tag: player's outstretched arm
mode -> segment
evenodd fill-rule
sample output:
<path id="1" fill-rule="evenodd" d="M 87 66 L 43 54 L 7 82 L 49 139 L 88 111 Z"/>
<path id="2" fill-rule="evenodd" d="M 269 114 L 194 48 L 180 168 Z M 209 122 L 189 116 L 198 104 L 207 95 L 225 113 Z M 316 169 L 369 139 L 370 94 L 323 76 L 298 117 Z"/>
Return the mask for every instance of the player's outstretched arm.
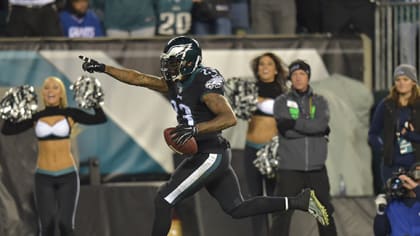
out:
<path id="1" fill-rule="evenodd" d="M 145 87 L 162 93 L 167 93 L 168 89 L 166 82 L 162 79 L 156 76 L 142 73 L 134 70 L 118 68 L 106 65 L 105 68 L 105 73 L 122 82 L 132 85 Z"/>
<path id="2" fill-rule="evenodd" d="M 223 130 L 232 126 L 236 125 L 237 119 L 231 107 L 228 102 L 224 96 L 216 93 L 208 93 L 203 96 L 203 102 L 207 105 L 207 107 L 217 116 L 211 120 L 197 124 L 198 132 L 203 133 L 216 131 Z"/>
<path id="3" fill-rule="evenodd" d="M 145 74 L 135 70 L 128 69 L 122 68 L 118 68 L 100 63 L 93 59 L 82 56 L 79 56 L 80 59 L 84 61 L 82 65 L 83 70 L 91 73 L 96 72 L 100 72 L 105 73 L 118 80 L 125 83 L 132 85 L 145 87 L 156 91 L 164 93 L 168 91 L 167 83 L 161 78 L 157 76 Z"/>

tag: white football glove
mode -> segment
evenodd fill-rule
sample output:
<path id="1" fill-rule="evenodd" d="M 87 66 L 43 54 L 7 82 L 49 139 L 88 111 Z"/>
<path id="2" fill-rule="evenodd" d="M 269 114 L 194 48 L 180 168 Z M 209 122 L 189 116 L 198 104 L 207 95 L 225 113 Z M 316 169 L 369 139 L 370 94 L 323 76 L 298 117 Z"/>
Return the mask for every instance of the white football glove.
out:
<path id="1" fill-rule="evenodd" d="M 378 215 L 383 215 L 385 211 L 386 205 L 387 207 L 387 202 L 386 195 L 384 194 L 378 194 L 375 200 L 376 210 L 376 211 Z"/>

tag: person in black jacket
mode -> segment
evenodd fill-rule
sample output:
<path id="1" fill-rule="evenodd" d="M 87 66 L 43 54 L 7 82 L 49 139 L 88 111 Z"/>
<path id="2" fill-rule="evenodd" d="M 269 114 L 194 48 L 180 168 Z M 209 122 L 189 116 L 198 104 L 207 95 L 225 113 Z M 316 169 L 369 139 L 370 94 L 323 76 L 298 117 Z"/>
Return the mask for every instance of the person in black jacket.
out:
<path id="1" fill-rule="evenodd" d="M 394 77 L 395 83 L 388 96 L 381 101 L 377 106 L 375 110 L 369 131 L 369 142 L 375 153 L 382 153 L 383 157 L 382 170 L 382 178 L 384 182 L 392 176 L 399 168 L 403 168 L 407 170 L 416 162 L 420 161 L 420 152 L 415 150 L 420 150 L 420 135 L 419 131 L 420 125 L 420 89 L 418 85 L 417 74 L 415 67 L 407 64 L 401 64 L 394 70 Z"/>
<path id="2" fill-rule="evenodd" d="M 192 33 L 195 35 L 232 35 L 232 23 L 230 17 L 231 0 L 193 0 L 193 5 L 191 10 L 192 18 Z"/>
<path id="3" fill-rule="evenodd" d="M 55 222 L 58 221 L 60 236 L 74 236 L 75 217 L 79 195 L 79 178 L 76 163 L 71 152 L 71 143 L 70 139 L 72 128 L 76 123 L 87 124 L 98 124 L 106 122 L 107 119 L 103 111 L 100 107 L 95 108 L 95 114 L 93 115 L 78 109 L 67 107 L 67 102 L 66 91 L 63 83 L 58 77 L 47 77 L 44 82 L 42 88 L 43 102 L 46 108 L 32 115 L 32 118 L 16 123 L 6 120 L 5 121 L 1 131 L 4 135 L 12 135 L 20 133 L 31 128 L 35 128 L 35 134 L 38 140 L 38 153 L 37 166 L 35 172 L 35 199 L 37 211 L 39 219 L 39 227 L 40 235 L 45 236 L 49 236 L 54 235 L 55 229 Z"/>

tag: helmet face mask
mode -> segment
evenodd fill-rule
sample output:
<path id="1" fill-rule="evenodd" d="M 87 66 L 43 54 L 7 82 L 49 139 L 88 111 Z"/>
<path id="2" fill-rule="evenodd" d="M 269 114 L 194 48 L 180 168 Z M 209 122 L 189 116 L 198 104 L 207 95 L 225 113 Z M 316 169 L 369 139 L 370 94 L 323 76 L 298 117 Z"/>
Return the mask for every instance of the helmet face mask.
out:
<path id="1" fill-rule="evenodd" d="M 188 75 L 195 71 L 201 64 L 201 49 L 199 46 L 197 41 L 193 39 L 184 36 L 180 36 L 170 40 L 166 46 L 160 58 L 161 65 L 161 72 L 163 76 L 166 80 L 175 81 L 179 80 L 183 78 L 183 76 Z"/>
<path id="2" fill-rule="evenodd" d="M 181 75 L 180 70 L 180 65 L 181 63 L 179 59 L 173 56 L 165 57 L 167 56 L 163 55 L 161 57 L 160 63 L 161 61 L 161 72 L 163 76 L 166 80 L 170 80 L 175 81 L 181 79 L 180 76 Z"/>

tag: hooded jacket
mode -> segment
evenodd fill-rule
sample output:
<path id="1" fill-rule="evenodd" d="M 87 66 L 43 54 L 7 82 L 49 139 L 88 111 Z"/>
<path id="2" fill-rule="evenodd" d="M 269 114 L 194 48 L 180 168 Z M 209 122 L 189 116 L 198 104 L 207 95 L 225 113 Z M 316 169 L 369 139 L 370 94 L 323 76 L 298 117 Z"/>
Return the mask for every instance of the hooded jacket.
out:
<path id="1" fill-rule="evenodd" d="M 294 170 L 305 171 L 318 170 L 324 168 L 327 156 L 327 145 L 328 141 L 327 136 L 329 132 L 329 110 L 327 102 L 324 97 L 313 93 L 312 89 L 309 87 L 308 91 L 303 94 L 299 94 L 296 90 L 292 89 L 291 91 L 276 98 L 274 105 L 274 116 L 277 122 L 282 122 L 286 119 L 294 119 L 294 127 L 285 131 L 279 131 L 279 145 L 278 149 L 279 165 L 279 169 L 288 170 Z"/>

